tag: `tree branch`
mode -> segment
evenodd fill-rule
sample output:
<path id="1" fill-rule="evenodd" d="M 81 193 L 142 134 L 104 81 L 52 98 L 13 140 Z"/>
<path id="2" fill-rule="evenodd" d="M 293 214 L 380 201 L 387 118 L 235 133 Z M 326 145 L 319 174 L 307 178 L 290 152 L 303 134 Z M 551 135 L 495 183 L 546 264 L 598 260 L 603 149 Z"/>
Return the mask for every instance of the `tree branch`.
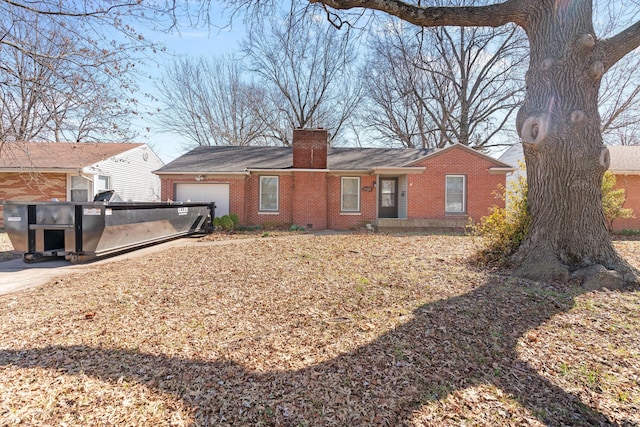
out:
<path id="1" fill-rule="evenodd" d="M 376 10 L 384 12 L 416 25 L 425 27 L 442 26 L 479 26 L 498 27 L 511 22 L 523 26 L 525 22 L 524 9 L 522 0 L 508 0 L 503 2 L 485 6 L 437 7 L 423 7 L 398 0 L 308 0 L 312 3 L 321 3 L 335 9 L 345 9 L 362 8 Z"/>
<path id="2" fill-rule="evenodd" d="M 610 68 L 626 55 L 635 49 L 640 45 L 640 20 L 621 32 L 614 36 L 602 42 L 602 51 L 606 53 L 603 62 L 607 71 Z"/>
<path id="3" fill-rule="evenodd" d="M 140 2 L 136 1 L 127 1 L 123 3 L 118 3 L 106 6 L 100 9 L 91 10 L 80 12 L 63 10 L 61 6 L 58 10 L 48 10 L 44 8 L 34 8 L 27 4 L 11 0 L 3 0 L 4 3 L 39 15 L 47 15 L 71 17 L 89 17 L 99 15 L 108 15 L 113 10 L 119 8 L 126 7 L 139 6 Z"/>

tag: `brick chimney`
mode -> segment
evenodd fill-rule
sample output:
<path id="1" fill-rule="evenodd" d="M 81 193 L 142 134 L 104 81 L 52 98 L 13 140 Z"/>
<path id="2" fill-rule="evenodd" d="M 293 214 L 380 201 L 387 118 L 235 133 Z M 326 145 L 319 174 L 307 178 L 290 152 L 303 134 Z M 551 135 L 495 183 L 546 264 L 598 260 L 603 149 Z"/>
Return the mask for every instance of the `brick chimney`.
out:
<path id="1" fill-rule="evenodd" d="M 326 129 L 319 128 L 317 129 L 294 129 L 293 134 L 293 168 L 298 169 L 327 169 L 327 163 L 328 133 Z"/>

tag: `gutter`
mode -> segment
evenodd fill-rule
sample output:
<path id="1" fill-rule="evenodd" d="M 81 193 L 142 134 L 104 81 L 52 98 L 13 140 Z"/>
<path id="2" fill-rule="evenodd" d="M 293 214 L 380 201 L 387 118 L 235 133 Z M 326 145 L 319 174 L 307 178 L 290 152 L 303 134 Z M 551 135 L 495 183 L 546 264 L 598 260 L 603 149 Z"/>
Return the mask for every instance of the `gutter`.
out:
<path id="1" fill-rule="evenodd" d="M 492 174 L 508 174 L 513 173 L 516 169 L 517 168 L 509 167 L 493 167 L 488 169 L 489 173 Z"/>

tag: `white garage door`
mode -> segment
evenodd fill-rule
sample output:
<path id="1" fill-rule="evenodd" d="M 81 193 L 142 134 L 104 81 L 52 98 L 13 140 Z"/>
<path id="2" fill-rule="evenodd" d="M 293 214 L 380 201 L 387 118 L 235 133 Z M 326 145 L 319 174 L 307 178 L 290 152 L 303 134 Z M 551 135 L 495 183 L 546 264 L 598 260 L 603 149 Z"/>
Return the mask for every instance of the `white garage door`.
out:
<path id="1" fill-rule="evenodd" d="M 176 201 L 207 202 L 215 202 L 216 206 L 215 212 L 215 216 L 218 217 L 229 214 L 229 184 L 179 183 L 181 184 L 176 184 Z"/>

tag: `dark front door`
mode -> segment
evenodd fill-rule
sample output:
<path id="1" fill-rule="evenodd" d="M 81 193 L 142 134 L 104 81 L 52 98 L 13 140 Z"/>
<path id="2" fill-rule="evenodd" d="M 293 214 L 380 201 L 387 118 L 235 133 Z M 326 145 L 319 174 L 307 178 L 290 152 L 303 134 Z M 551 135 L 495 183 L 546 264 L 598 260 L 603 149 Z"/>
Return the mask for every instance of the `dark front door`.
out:
<path id="1" fill-rule="evenodd" d="M 381 218 L 398 218 L 398 178 L 379 178 L 379 205 L 378 216 Z"/>

